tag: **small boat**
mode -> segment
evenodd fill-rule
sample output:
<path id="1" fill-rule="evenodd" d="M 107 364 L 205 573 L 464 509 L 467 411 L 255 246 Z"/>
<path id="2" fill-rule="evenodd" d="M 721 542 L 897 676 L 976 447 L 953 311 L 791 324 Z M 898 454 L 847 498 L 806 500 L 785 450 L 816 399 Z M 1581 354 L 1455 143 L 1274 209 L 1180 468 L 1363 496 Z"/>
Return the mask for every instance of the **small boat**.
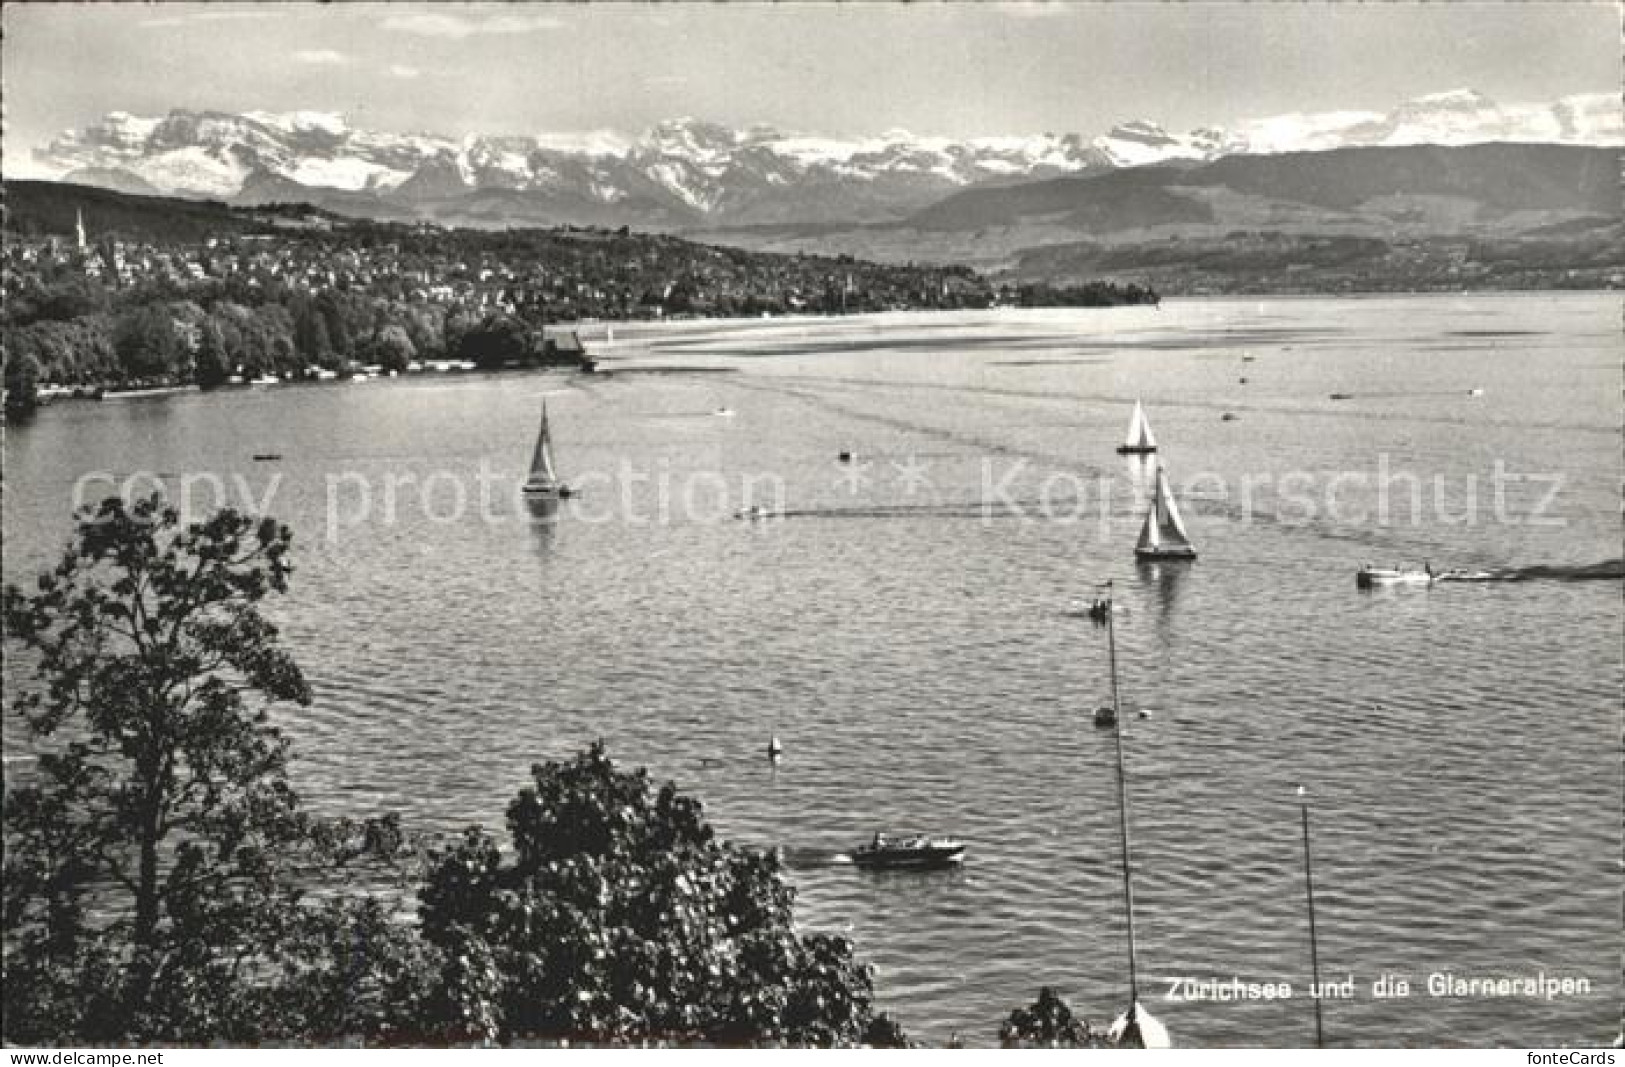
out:
<path id="1" fill-rule="evenodd" d="M 1145 562 L 1162 561 L 1195 560 L 1196 553 L 1185 529 L 1163 466 L 1159 463 L 1157 470 L 1153 501 L 1145 520 L 1135 551 L 1136 560 Z"/>
<path id="2" fill-rule="evenodd" d="M 1248 378 L 1244 376 L 1239 378 L 1239 384 L 1248 384 Z"/>
<path id="3" fill-rule="evenodd" d="M 1117 721 L 1117 711 L 1113 706 L 1103 705 L 1096 709 L 1093 716 L 1094 725 L 1099 728 L 1107 728 L 1115 726 Z"/>
<path id="4" fill-rule="evenodd" d="M 754 506 L 735 512 L 735 519 L 747 521 L 758 521 L 772 518 L 772 513 L 767 509 L 760 506 Z"/>
<path id="5" fill-rule="evenodd" d="M 1473 388 L 1468 391 L 1468 395 L 1472 397 L 1480 397 L 1484 395 L 1484 390 L 1481 388 Z"/>
<path id="6" fill-rule="evenodd" d="M 1378 586 L 1406 584 L 1430 584 L 1439 579 L 1429 568 L 1419 569 L 1402 567 L 1388 568 L 1373 568 L 1368 565 L 1362 567 L 1356 574 L 1356 588 L 1372 588 Z"/>
<path id="7" fill-rule="evenodd" d="M 842 450 L 838 455 L 839 462 L 844 463 L 852 462 L 853 456 L 851 452 L 847 450 Z"/>
<path id="8" fill-rule="evenodd" d="M 250 380 L 249 384 L 253 386 L 270 386 L 282 384 L 280 378 L 273 374 L 263 374 Z"/>
<path id="9" fill-rule="evenodd" d="M 1239 416 L 1231 412 L 1225 412 L 1221 417 L 1221 421 L 1229 422 L 1238 420 Z"/>
<path id="10" fill-rule="evenodd" d="M 198 391 L 198 386 L 193 385 L 177 385 L 111 389 L 102 390 L 95 397 L 100 400 L 114 400 L 139 399 L 166 396 Z"/>
<path id="11" fill-rule="evenodd" d="M 282 459 L 281 453 L 257 453 L 252 456 L 253 460 L 257 462 L 269 462 L 278 461 Z"/>
<path id="12" fill-rule="evenodd" d="M 878 832 L 870 843 L 853 849 L 850 854 L 853 865 L 870 868 L 931 868 L 953 866 L 963 861 L 966 845 L 958 840 L 919 834 L 895 836 Z"/>
<path id="13" fill-rule="evenodd" d="M 716 417 L 731 418 L 735 414 L 733 410 L 726 407 L 716 409 L 712 414 Z"/>
<path id="14" fill-rule="evenodd" d="M 1348 400 L 1353 399 L 1353 394 L 1343 393 L 1331 393 L 1329 399 L 1336 401 Z"/>
<path id="15" fill-rule="evenodd" d="M 1124 443 L 1117 448 L 1118 454 L 1143 454 L 1154 453 L 1158 450 L 1140 401 L 1136 401 L 1129 428 Z"/>
<path id="16" fill-rule="evenodd" d="M 540 427 L 533 454 L 529 476 L 522 488 L 522 495 L 526 502 L 534 507 L 546 507 L 573 495 L 571 490 L 557 479 L 552 460 L 549 428 L 546 407 L 544 400 Z"/>
<path id="17" fill-rule="evenodd" d="M 1434 577 L 1435 582 L 1478 582 L 1494 580 L 1495 576 L 1492 572 L 1481 570 L 1469 570 L 1458 568 L 1454 568 L 1437 573 Z"/>

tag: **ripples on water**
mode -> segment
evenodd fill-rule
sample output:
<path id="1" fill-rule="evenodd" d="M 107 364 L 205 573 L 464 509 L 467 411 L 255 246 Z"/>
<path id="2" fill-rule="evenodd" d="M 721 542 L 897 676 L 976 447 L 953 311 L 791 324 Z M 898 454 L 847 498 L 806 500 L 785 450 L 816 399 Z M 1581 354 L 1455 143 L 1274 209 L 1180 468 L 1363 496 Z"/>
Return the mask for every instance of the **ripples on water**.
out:
<path id="1" fill-rule="evenodd" d="M 1102 632 L 1067 611 L 1105 578 L 1116 580 L 1124 701 L 1153 714 L 1126 720 L 1135 827 L 1140 959 L 1151 1006 L 1184 1045 L 1309 1043 L 1310 1003 L 1163 1003 L 1166 975 L 1307 983 L 1308 951 L 1294 785 L 1312 789 L 1322 973 L 1357 978 L 1356 1001 L 1326 1007 L 1334 1044 L 1581 1044 L 1611 1037 L 1619 1006 L 1621 601 L 1618 581 L 1562 582 L 1539 570 L 1619 557 L 1619 381 L 1616 300 L 1566 296 L 1182 302 L 1144 309 L 660 327 L 618 331 L 620 367 L 726 367 L 738 373 L 438 378 L 55 408 L 8 436 L 5 554 L 11 574 L 38 567 L 63 538 L 71 483 L 89 469 L 241 473 L 298 531 L 295 594 L 275 609 L 318 694 L 314 708 L 286 715 L 302 791 L 320 807 L 353 813 L 397 808 L 425 828 L 496 825 L 532 761 L 567 756 L 595 738 L 700 796 L 725 836 L 786 851 L 804 926 L 848 934 L 878 967 L 882 1002 L 919 1038 L 991 1041 L 1000 1018 L 1049 983 L 1097 1022 L 1121 1007 L 1124 963 L 1110 736 L 1087 721 L 1108 692 Z M 406 487 L 393 524 L 378 517 L 326 537 L 327 477 L 455 474 L 472 495 L 481 460 L 508 479 L 520 476 L 545 391 L 566 476 L 634 467 L 680 486 L 693 471 L 781 476 L 788 518 L 749 525 L 720 518 L 660 523 L 592 522 L 567 510 L 555 525 L 431 521 Z M 1203 557 L 1191 567 L 1135 568 L 1137 468 L 1112 454 L 1135 396 L 1144 399 L 1176 484 L 1202 470 L 1225 480 L 1188 493 L 1184 510 Z M 1378 472 L 1381 461 L 1421 478 L 1424 514 L 1399 503 L 1387 523 L 1298 513 L 1274 491 L 1285 472 Z M 964 871 L 946 874 L 864 874 L 834 858 L 877 827 L 952 831 L 972 844 Z M 1581 1000 L 1431 1000 L 1422 987 L 1433 970 L 1485 976 L 1561 973 L 1589 978 L 1596 992 Z M 1494 461 L 1515 472 L 1561 474 L 1553 525 L 1445 522 L 1475 499 L 1487 510 Z M 1443 566 L 1533 568 L 1527 581 L 1356 593 L 1355 568 L 1402 557 Z M 1368 983 L 1386 972 L 1410 976 L 1412 999 L 1372 1000 Z M 1075 523 L 1024 519 L 1043 500 L 1078 505 Z M 870 483 L 850 493 L 835 454 L 852 449 Z M 1011 478 L 1006 501 L 986 509 L 985 465 Z M 1527 515 L 1544 489 L 1508 488 L 1510 511 Z M 1235 495 L 1242 475 L 1262 478 L 1250 517 Z M 900 466 L 913 459 L 932 484 L 905 494 Z M 639 516 L 658 506 L 655 476 L 631 495 Z M 1339 500 L 1374 511 L 1374 494 L 1351 484 Z M 776 771 L 762 756 L 773 733 L 788 749 Z"/>

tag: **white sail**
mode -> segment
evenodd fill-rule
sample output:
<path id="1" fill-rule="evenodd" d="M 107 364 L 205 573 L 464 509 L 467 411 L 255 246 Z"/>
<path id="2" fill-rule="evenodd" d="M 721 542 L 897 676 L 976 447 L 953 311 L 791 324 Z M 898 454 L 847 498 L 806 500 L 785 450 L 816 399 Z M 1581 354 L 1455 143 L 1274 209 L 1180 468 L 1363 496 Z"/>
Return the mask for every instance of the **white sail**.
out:
<path id="1" fill-rule="evenodd" d="M 1137 399 L 1125 441 L 1121 450 L 1127 452 L 1155 452 L 1157 446 L 1141 404 Z"/>
<path id="2" fill-rule="evenodd" d="M 1136 553 L 1142 553 L 1156 551 L 1160 546 L 1159 525 L 1156 520 L 1157 507 L 1154 502 L 1152 507 L 1148 512 L 1136 546 Z"/>
<path id="3" fill-rule="evenodd" d="M 1116 1018 L 1108 1029 L 1108 1041 L 1114 1046 L 1150 1049 L 1166 1049 L 1172 1047 L 1171 1037 L 1165 1026 L 1136 1001 L 1130 1006 L 1129 1010 Z"/>
<path id="4" fill-rule="evenodd" d="M 551 455 L 550 439 L 545 402 L 544 402 L 540 429 L 533 454 L 527 487 L 536 488 L 543 488 L 555 486 L 557 482 Z"/>
<path id="5" fill-rule="evenodd" d="M 1138 554 L 1162 554 L 1194 556 L 1194 550 L 1184 526 L 1164 468 L 1158 464 L 1152 506 L 1148 511 L 1136 548 Z"/>
<path id="6" fill-rule="evenodd" d="M 1161 540 L 1167 543 L 1190 547 L 1190 540 L 1181 518 L 1176 501 L 1168 482 L 1165 470 L 1159 464 L 1157 482 L 1157 518 Z"/>

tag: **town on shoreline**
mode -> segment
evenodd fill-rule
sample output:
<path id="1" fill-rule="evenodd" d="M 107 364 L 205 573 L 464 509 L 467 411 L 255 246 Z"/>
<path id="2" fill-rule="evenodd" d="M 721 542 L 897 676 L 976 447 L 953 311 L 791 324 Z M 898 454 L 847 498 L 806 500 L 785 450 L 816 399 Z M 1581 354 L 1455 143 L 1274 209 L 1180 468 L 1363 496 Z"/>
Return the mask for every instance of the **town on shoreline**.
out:
<path id="1" fill-rule="evenodd" d="M 244 209 L 173 202 L 50 183 L 9 182 L 5 287 L 6 408 L 19 416 L 54 398 L 409 372 L 548 366 L 593 368 L 575 324 L 700 318 L 749 318 L 1000 307 L 1090 307 L 1158 303 L 1157 292 L 1137 284 L 1102 281 L 1078 285 L 996 284 L 966 267 L 878 264 L 843 256 L 785 255 L 706 246 L 668 236 L 579 227 L 493 232 L 346 219 L 299 205 Z"/>

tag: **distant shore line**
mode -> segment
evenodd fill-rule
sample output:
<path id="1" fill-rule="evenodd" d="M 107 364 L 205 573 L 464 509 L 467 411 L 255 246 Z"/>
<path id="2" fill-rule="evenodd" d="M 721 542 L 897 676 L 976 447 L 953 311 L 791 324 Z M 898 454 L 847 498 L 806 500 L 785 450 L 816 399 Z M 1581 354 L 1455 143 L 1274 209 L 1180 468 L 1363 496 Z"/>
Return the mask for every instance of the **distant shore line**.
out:
<path id="1" fill-rule="evenodd" d="M 913 308 L 835 315 L 811 313 L 754 317 L 677 317 L 658 319 L 589 319 L 556 325 L 583 333 L 609 348 L 615 345 L 614 331 L 624 329 L 621 342 L 712 330 L 738 330 L 766 326 L 849 326 L 867 322 L 932 319 L 973 314 L 1043 317 L 1069 315 L 1081 311 L 1109 311 L 1204 303 L 1255 303 L 1262 300 L 1371 300 L 1411 298 L 1482 298 L 1579 296 L 1606 296 L 1617 291 L 1608 289 L 1489 289 L 1465 291 L 1376 291 L 1341 293 L 1301 293 L 1172 295 L 1154 304 L 1037 307 L 995 306 L 980 310 Z M 362 365 L 350 370 L 278 376 L 276 381 L 243 378 L 205 386 L 193 381 L 106 381 L 68 385 L 41 383 L 35 397 L 39 408 L 64 399 L 98 401 L 148 398 L 197 392 L 232 392 L 283 384 L 342 384 L 379 378 L 459 373 L 502 374 L 518 371 L 566 371 L 605 374 L 645 371 L 644 367 L 602 367 L 603 361 L 615 362 L 608 349 L 586 352 L 582 362 L 533 362 L 510 366 L 479 366 L 471 361 L 446 358 L 414 361 L 398 373 L 375 365 Z M 663 366 L 646 370 L 670 373 L 702 372 L 716 368 Z M 8 405 L 8 415 L 28 415 Z"/>

